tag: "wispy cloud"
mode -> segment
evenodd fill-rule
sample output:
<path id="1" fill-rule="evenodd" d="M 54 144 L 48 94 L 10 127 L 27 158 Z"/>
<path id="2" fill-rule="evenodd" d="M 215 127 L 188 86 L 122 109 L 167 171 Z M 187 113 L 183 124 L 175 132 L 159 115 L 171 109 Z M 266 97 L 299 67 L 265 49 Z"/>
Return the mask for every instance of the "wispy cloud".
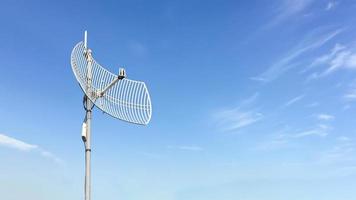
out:
<path id="1" fill-rule="evenodd" d="M 315 69 L 316 67 L 323 66 L 327 66 L 325 67 L 327 68 L 320 72 L 314 72 L 308 76 L 307 80 L 311 80 L 320 78 L 329 75 L 338 70 L 343 69 L 352 69 L 356 70 L 356 50 L 353 48 L 349 48 L 345 46 L 339 44 L 335 44 L 335 46 L 326 54 L 316 58 L 309 67 L 305 70 L 303 71 L 307 71 L 311 69 Z"/>
<path id="2" fill-rule="evenodd" d="M 295 134 L 293 137 L 298 138 L 309 136 L 313 136 L 312 135 L 324 137 L 328 135 L 329 134 L 324 131 L 319 130 L 321 129 L 313 129 L 305 131 Z"/>
<path id="3" fill-rule="evenodd" d="M 319 160 L 320 163 L 329 164 L 336 164 L 344 162 L 354 161 L 355 160 L 354 155 L 355 151 L 355 147 L 356 147 L 353 141 L 348 138 L 347 140 L 337 140 L 340 142 L 335 145 L 329 150 L 321 153 Z"/>
<path id="4" fill-rule="evenodd" d="M 308 104 L 305 106 L 311 108 L 312 107 L 316 107 L 320 105 L 320 103 L 318 102 L 313 102 Z"/>
<path id="5" fill-rule="evenodd" d="M 277 13 L 272 19 L 268 24 L 267 22 L 266 28 L 272 27 L 287 21 L 295 17 L 300 14 L 313 3 L 313 0 L 283 0 L 280 2 L 278 2 L 278 7 L 276 7 L 275 12 Z"/>
<path id="6" fill-rule="evenodd" d="M 241 101 L 240 106 L 241 107 L 243 107 L 248 106 L 255 102 L 259 97 L 260 94 L 257 92 L 255 93 L 251 96 Z"/>
<path id="7" fill-rule="evenodd" d="M 333 58 L 329 64 L 329 68 L 324 72 L 324 74 L 328 74 L 334 71 L 343 67 L 346 68 L 352 68 L 356 69 L 356 53 L 354 52 L 349 51 L 345 50 L 340 52 Z"/>
<path id="8" fill-rule="evenodd" d="M 42 156 L 54 161 L 55 162 L 59 164 L 63 163 L 63 161 L 55 155 L 52 153 L 45 150 L 40 150 L 40 152 Z"/>
<path id="9" fill-rule="evenodd" d="M 307 130 L 296 133 L 290 136 L 293 138 L 299 138 L 311 136 L 315 136 L 324 137 L 328 135 L 330 130 L 333 128 L 329 126 L 324 124 L 320 124 L 315 128 L 314 128 Z"/>
<path id="10" fill-rule="evenodd" d="M 308 129 L 301 131 L 288 131 L 289 133 L 287 133 L 279 134 L 278 137 L 275 138 L 275 140 L 282 141 L 287 141 L 292 139 L 296 139 L 313 136 L 323 137 L 327 136 L 332 129 L 332 127 L 328 125 L 324 124 L 318 124 L 313 128 Z M 295 132 L 293 133 L 290 132 Z"/>
<path id="11" fill-rule="evenodd" d="M 326 34 L 316 34 L 316 32 L 320 32 L 320 30 L 315 31 L 309 35 L 298 45 L 281 59 L 273 64 L 269 67 L 263 72 L 259 75 L 250 79 L 264 82 L 268 82 L 273 80 L 277 78 L 292 68 L 293 68 L 299 64 L 295 60 L 305 53 L 309 51 L 317 48 L 323 45 L 332 39 L 343 31 L 342 29 L 337 29 L 337 30 L 330 32 Z"/>
<path id="12" fill-rule="evenodd" d="M 221 131 L 234 131 L 253 124 L 259 121 L 263 118 L 263 114 L 259 112 L 254 108 L 250 108 L 253 103 L 255 102 L 258 97 L 258 93 L 255 93 L 255 94 L 248 98 L 244 100 L 242 100 L 238 106 L 233 108 L 226 108 L 214 113 L 213 117 Z"/>
<path id="13" fill-rule="evenodd" d="M 45 150 L 44 150 L 37 145 L 27 143 L 18 139 L 13 138 L 4 134 L 0 134 L 0 146 L 3 146 L 15 149 L 17 150 L 29 152 L 30 151 L 35 151 L 39 152 L 41 156 L 48 158 L 53 161 L 59 164 L 63 163 L 63 161 L 53 154 L 52 153 Z"/>
<path id="14" fill-rule="evenodd" d="M 263 141 L 255 147 L 253 147 L 254 150 L 263 151 L 270 151 L 282 149 L 291 147 L 291 144 L 288 137 L 286 137 L 287 133 L 288 133 L 292 130 L 291 129 L 288 125 L 285 125 L 285 126 L 276 131 L 265 140 Z"/>
<path id="15" fill-rule="evenodd" d="M 0 134 L 0 145 L 1 145 L 12 148 L 23 151 L 30 151 L 38 148 L 38 146 L 36 145 L 29 144 L 20 140 L 13 138 L 3 134 Z"/>
<path id="16" fill-rule="evenodd" d="M 328 135 L 328 132 L 333 128 L 329 126 L 324 124 L 319 124 L 313 128 L 308 129 L 301 131 L 296 131 L 291 129 L 291 127 L 287 126 L 286 126 L 272 135 L 272 137 L 258 145 L 255 149 L 265 151 L 277 150 L 281 149 L 292 148 L 298 147 L 298 143 L 297 140 L 302 138 L 315 136 L 318 137 L 324 137 Z"/>
<path id="17" fill-rule="evenodd" d="M 329 1 L 326 6 L 325 9 L 327 11 L 329 11 L 335 8 L 338 4 L 338 2 L 336 1 Z"/>
<path id="18" fill-rule="evenodd" d="M 318 113 L 317 117 L 319 120 L 323 120 L 326 121 L 333 120 L 335 117 L 332 115 L 327 114 L 323 113 L 319 114 Z"/>
<path id="19" fill-rule="evenodd" d="M 301 100 L 305 97 L 304 93 L 303 95 L 300 95 L 293 98 L 286 102 L 283 106 L 283 107 L 287 107 L 292 105 Z"/>
<path id="20" fill-rule="evenodd" d="M 328 62 L 334 58 L 336 54 L 345 49 L 346 47 L 340 44 L 336 43 L 334 47 L 330 50 L 330 52 L 321 56 L 316 58 L 312 63 L 308 69 L 315 67 Z"/>
<path id="21" fill-rule="evenodd" d="M 226 131 L 230 131 L 239 129 L 248 126 L 257 122 L 263 118 L 262 114 L 253 110 L 246 111 L 239 108 L 234 108 L 232 109 L 227 109 L 222 111 L 218 113 L 216 113 L 216 117 L 218 118 L 218 123 L 222 130 Z"/>
<path id="22" fill-rule="evenodd" d="M 350 90 L 343 96 L 345 100 L 350 101 L 356 101 L 356 89 L 352 89 Z"/>
<path id="23" fill-rule="evenodd" d="M 329 172 L 327 173 L 324 172 L 320 174 L 322 178 L 325 178 L 326 173 L 330 177 L 343 177 L 353 175 L 356 173 L 355 158 L 355 149 L 356 145 L 349 137 L 345 140 L 341 140 L 337 139 L 334 144 L 327 148 L 326 149 L 315 152 L 314 158 L 311 160 L 296 163 L 296 165 L 300 167 L 304 170 L 313 168 L 317 170 L 315 174 L 322 170 L 326 170 Z M 294 165 L 292 162 L 287 165 Z"/>
<path id="24" fill-rule="evenodd" d="M 343 100 L 347 102 L 349 102 L 356 101 L 356 80 L 355 80 L 350 83 L 346 92 L 343 96 Z"/>

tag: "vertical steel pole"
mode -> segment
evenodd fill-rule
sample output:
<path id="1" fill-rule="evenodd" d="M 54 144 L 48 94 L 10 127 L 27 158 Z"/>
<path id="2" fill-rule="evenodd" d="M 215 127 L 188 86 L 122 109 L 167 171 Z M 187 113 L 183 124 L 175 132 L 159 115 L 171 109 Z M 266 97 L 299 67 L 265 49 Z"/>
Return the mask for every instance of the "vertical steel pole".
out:
<path id="1" fill-rule="evenodd" d="M 85 200 L 91 200 L 91 128 L 92 108 L 92 103 L 90 99 L 91 98 L 87 96 L 86 103 L 86 120 L 87 130 L 86 134 L 85 151 Z M 87 67 L 87 95 L 91 95 L 92 94 L 92 90 L 91 86 L 92 82 L 92 58 L 91 51 L 90 49 L 86 49 Z"/>
<path id="2" fill-rule="evenodd" d="M 85 200 L 91 200 L 91 114 L 92 116 L 91 109 L 86 111 L 86 115 L 87 121 L 86 119 L 87 129 L 86 141 L 85 156 Z M 91 106 L 91 102 L 88 98 L 87 101 L 87 106 Z"/>

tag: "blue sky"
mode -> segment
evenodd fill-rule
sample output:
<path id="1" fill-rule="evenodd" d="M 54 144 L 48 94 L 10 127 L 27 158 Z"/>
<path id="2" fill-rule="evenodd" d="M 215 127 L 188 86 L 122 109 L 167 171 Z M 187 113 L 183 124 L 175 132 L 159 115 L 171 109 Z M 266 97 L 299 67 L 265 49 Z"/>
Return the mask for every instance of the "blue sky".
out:
<path id="1" fill-rule="evenodd" d="M 93 168 L 93 199 L 162 200 L 229 200 L 233 199 L 254 200 L 349 200 L 356 196 L 356 57 L 355 1 L 278 0 L 274 1 L 86 1 L 5 1 L 0 5 L 0 92 L 0 199 L 15 200 L 81 199 L 83 195 L 84 153 L 80 134 L 84 112 L 81 101 L 83 95 L 70 68 L 70 53 L 75 44 L 83 39 L 84 29 L 89 31 L 88 43 L 96 60 L 111 71 L 116 72 L 119 66 L 125 66 L 129 78 L 146 81 L 154 107 L 151 123 L 147 126 L 136 126 L 113 119 L 96 109 L 93 114 Z"/>

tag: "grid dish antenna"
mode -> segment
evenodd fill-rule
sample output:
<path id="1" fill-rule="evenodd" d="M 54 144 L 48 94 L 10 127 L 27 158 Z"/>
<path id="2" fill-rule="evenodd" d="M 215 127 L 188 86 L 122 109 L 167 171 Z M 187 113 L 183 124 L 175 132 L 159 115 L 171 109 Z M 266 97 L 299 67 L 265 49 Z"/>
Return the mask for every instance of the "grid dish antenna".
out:
<path id="1" fill-rule="evenodd" d="M 144 82 L 127 79 L 125 70 L 123 68 L 119 69 L 119 73 L 117 75 L 110 72 L 95 61 L 92 56 L 92 52 L 87 45 L 87 32 L 85 31 L 84 41 L 78 43 L 73 49 L 71 55 L 71 65 L 75 76 L 81 88 L 84 92 L 83 104 L 86 112 L 85 118 L 82 127 L 82 137 L 85 147 L 85 192 L 84 194 L 85 200 L 91 200 L 91 187 L 90 170 L 91 166 L 90 162 L 91 156 L 91 126 L 92 110 L 94 106 L 98 107 L 102 111 L 118 119 L 135 124 L 147 125 L 151 119 L 152 111 L 150 96 L 146 86 Z"/>
<path id="2" fill-rule="evenodd" d="M 88 69 L 88 58 L 90 54 L 90 49 L 87 49 L 84 42 L 79 42 L 74 48 L 71 55 L 71 61 L 72 69 L 82 89 L 90 100 L 100 109 L 104 112 L 114 117 L 127 122 L 144 125 L 148 124 L 151 118 L 152 110 L 150 97 L 146 86 L 144 82 L 132 80 L 126 78 L 124 69 L 121 69 L 118 75 L 112 73 L 101 66 L 98 62 L 91 58 L 91 70 Z M 91 84 L 88 79 L 91 75 Z"/>

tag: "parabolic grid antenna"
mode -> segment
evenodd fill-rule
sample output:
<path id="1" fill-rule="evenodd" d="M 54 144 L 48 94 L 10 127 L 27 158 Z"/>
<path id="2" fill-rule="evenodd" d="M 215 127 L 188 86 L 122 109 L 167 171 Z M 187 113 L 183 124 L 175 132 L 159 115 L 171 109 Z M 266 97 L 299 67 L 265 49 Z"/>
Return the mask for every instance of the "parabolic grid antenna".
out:
<path id="1" fill-rule="evenodd" d="M 86 53 L 88 51 L 85 46 L 84 42 L 79 42 L 74 48 L 71 55 L 71 63 L 73 71 L 81 87 L 89 99 L 99 108 L 104 112 L 116 118 L 129 122 L 139 124 L 148 124 L 150 120 L 152 111 L 150 96 L 144 82 L 131 80 L 112 73 L 108 71 L 99 64 L 92 58 L 91 70 L 88 69 L 88 63 Z M 88 73 L 91 73 L 91 83 L 89 86 Z"/>
<path id="2" fill-rule="evenodd" d="M 150 97 L 146 86 L 144 82 L 132 80 L 126 78 L 126 73 L 124 69 L 120 69 L 118 75 L 116 75 L 108 71 L 96 62 L 92 57 L 92 52 L 87 46 L 87 32 L 85 32 L 84 42 L 79 42 L 72 51 L 71 56 L 71 66 L 76 78 L 85 94 L 84 95 L 83 102 L 86 114 L 82 127 L 82 138 L 85 145 L 85 196 L 85 200 L 91 200 L 90 184 L 91 180 L 90 178 L 91 136 L 91 117 L 92 109 L 95 105 L 104 112 L 114 117 L 127 122 L 143 125 L 147 125 L 151 119 L 152 109 Z"/>

